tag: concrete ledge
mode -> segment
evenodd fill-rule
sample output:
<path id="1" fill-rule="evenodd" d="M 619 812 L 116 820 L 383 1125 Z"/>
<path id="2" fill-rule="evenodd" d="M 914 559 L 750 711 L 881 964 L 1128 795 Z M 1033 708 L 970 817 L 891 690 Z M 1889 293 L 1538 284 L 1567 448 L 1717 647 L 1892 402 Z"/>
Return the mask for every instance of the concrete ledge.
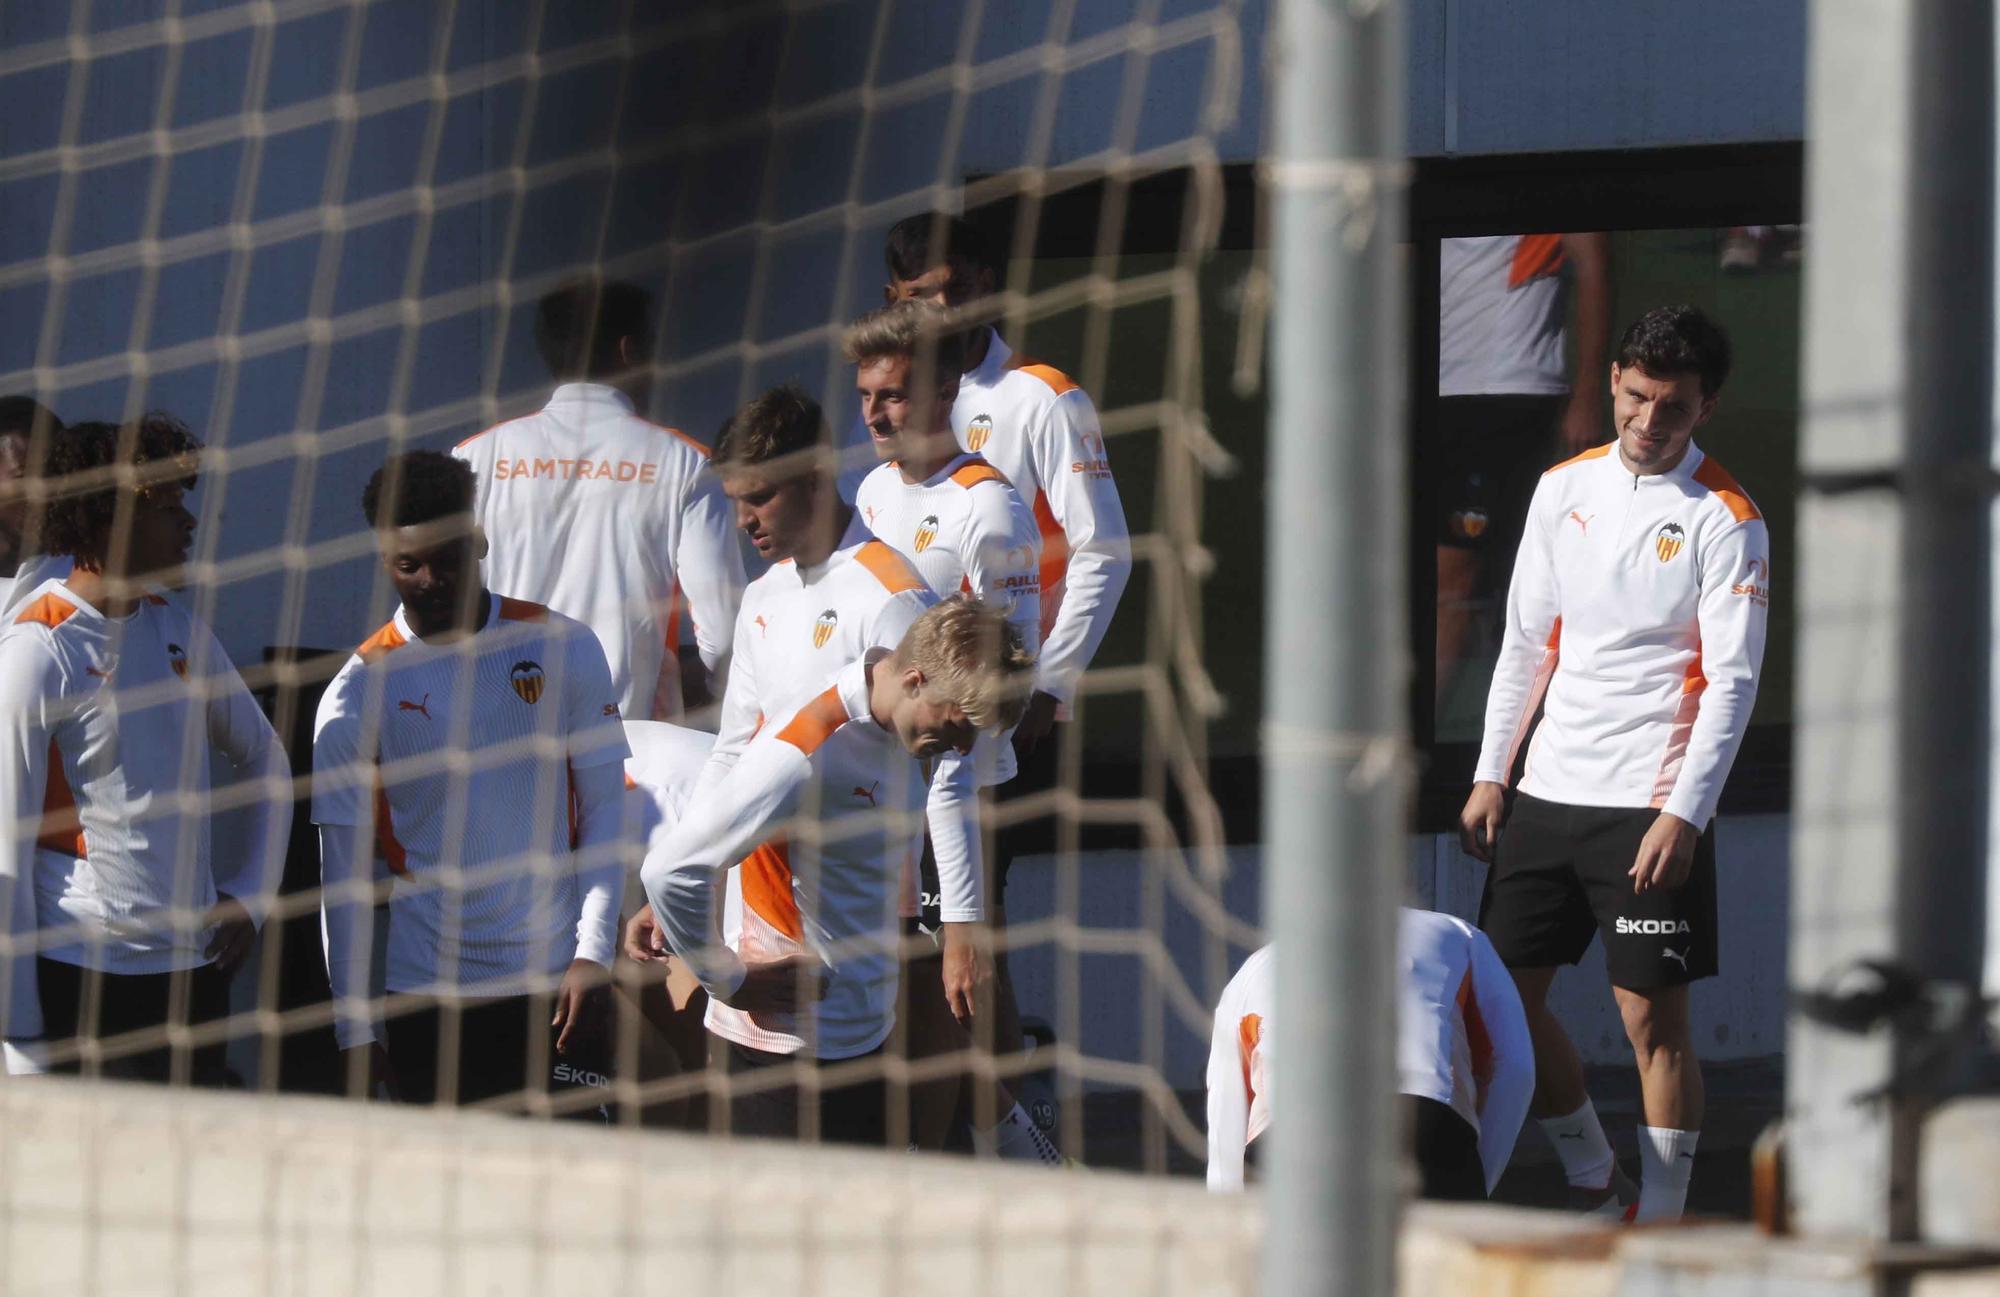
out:
<path id="1" fill-rule="evenodd" d="M 2000 1249 L 2000 1098 L 1981 1097 L 1955 1100 L 1939 1107 L 1924 1123 L 1920 1153 L 1919 1218 L 1925 1238 L 1936 1243 Z"/>

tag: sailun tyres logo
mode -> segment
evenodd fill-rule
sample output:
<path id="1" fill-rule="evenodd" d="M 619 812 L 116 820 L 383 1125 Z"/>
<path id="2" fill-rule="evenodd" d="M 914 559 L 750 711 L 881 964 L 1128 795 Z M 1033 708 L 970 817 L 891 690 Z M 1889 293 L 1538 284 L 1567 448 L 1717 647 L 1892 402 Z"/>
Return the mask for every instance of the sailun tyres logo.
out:
<path id="1" fill-rule="evenodd" d="M 1690 924 L 1685 920 L 1631 919 L 1620 916 L 1616 921 L 1616 932 L 1620 935 L 1668 935 L 1691 934 Z"/>

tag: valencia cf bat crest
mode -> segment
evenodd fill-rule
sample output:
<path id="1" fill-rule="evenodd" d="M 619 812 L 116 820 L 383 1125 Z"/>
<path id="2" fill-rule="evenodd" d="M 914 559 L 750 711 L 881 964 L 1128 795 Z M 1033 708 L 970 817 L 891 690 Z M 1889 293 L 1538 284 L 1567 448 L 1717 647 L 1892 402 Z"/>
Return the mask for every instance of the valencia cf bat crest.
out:
<path id="1" fill-rule="evenodd" d="M 816 620 L 813 630 L 813 640 L 815 648 L 822 647 L 828 642 L 837 626 L 838 618 L 835 609 L 826 609 Z"/>
<path id="2" fill-rule="evenodd" d="M 990 416 L 981 413 L 968 424 L 966 435 L 966 445 L 968 450 L 975 452 L 981 451 L 990 438 L 993 426 Z"/>
<path id="3" fill-rule="evenodd" d="M 939 521 L 937 515 L 928 515 L 921 522 L 915 534 L 914 541 L 915 552 L 922 553 L 934 542 L 938 533 Z"/>
<path id="4" fill-rule="evenodd" d="M 543 693 L 545 677 L 541 665 L 529 659 L 515 662 L 510 672 L 510 682 L 516 694 L 529 704 L 535 704 Z"/>
<path id="5" fill-rule="evenodd" d="M 1658 559 L 1663 563 L 1671 561 L 1683 548 L 1685 539 L 1684 531 L 1678 524 L 1670 522 L 1662 526 L 1656 534 L 1655 547 Z"/>

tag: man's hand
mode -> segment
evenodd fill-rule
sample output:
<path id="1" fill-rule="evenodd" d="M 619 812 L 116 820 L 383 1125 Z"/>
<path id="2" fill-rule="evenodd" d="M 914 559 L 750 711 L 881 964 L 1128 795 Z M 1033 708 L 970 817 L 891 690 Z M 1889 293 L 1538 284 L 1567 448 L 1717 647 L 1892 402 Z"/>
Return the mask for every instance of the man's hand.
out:
<path id="1" fill-rule="evenodd" d="M 371 1042 L 342 1051 L 343 1067 L 350 1070 L 354 1065 L 353 1060 L 356 1053 L 366 1053 L 366 1086 L 365 1097 L 395 1100 L 401 1098 L 399 1082 L 384 1046 L 378 1041 Z"/>
<path id="2" fill-rule="evenodd" d="M 555 996 L 555 1011 L 550 1026 L 559 1030 L 555 1048 L 558 1054 L 566 1054 L 573 1036 L 593 1030 L 599 1021 L 602 998 L 595 993 L 609 981 L 609 971 L 590 959 L 578 958 L 573 961 L 563 978 Z"/>
<path id="3" fill-rule="evenodd" d="M 1505 809 L 1504 789 L 1499 783 L 1479 782 L 1474 785 L 1460 816 L 1460 834 L 1462 847 L 1476 859 L 1491 864 Z"/>
<path id="4" fill-rule="evenodd" d="M 985 994 L 992 975 L 990 931 L 985 924 L 974 922 L 946 922 L 941 929 L 942 976 L 946 1002 L 960 1023 L 969 1027 L 975 1015 L 975 1003 Z"/>
<path id="5" fill-rule="evenodd" d="M 669 953 L 662 930 L 651 908 L 647 904 L 626 925 L 624 937 L 624 950 L 629 957 L 640 963 L 657 962 L 666 958 Z"/>
<path id="6" fill-rule="evenodd" d="M 1635 894 L 1653 888 L 1676 890 L 1685 882 L 1691 870 L 1698 834 L 1694 826 L 1674 815 L 1662 811 L 1647 832 L 1639 848 L 1635 863 L 1628 873 L 1634 880 Z"/>
<path id="7" fill-rule="evenodd" d="M 248 956 L 256 936 L 256 928 L 245 906 L 230 895 L 219 893 L 217 902 L 203 917 L 203 927 L 214 931 L 203 953 L 224 974 L 232 974 Z"/>
<path id="8" fill-rule="evenodd" d="M 1042 739 L 1048 735 L 1054 724 L 1059 702 L 1052 694 L 1037 690 L 1032 695 L 1024 711 L 1021 721 L 1013 732 L 1012 741 L 1018 754 L 1024 755 L 1032 751 Z"/>
<path id="9" fill-rule="evenodd" d="M 1567 459 L 1608 440 L 1600 389 L 1579 381 L 1566 404 L 1558 426 L 1558 439 L 1563 458 Z"/>
<path id="10" fill-rule="evenodd" d="M 828 988 L 827 967 L 816 957 L 806 953 L 777 960 L 749 964 L 742 984 L 724 1002 L 737 1009 L 751 1014 L 793 1014 L 805 1005 L 816 1003 L 825 997 Z"/>

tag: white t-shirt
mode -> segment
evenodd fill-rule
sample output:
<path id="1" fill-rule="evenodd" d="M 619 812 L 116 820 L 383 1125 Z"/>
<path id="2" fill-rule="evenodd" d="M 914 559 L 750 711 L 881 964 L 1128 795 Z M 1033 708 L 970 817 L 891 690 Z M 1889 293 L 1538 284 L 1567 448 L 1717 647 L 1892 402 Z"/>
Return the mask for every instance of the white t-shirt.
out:
<path id="1" fill-rule="evenodd" d="M 1561 235 L 1545 234 L 1443 239 L 1440 250 L 1439 395 L 1446 397 L 1490 395 L 1563 395 L 1569 391 L 1565 354 L 1566 303 Z"/>
<path id="2" fill-rule="evenodd" d="M 870 713 L 866 664 L 855 660 L 840 671 L 833 685 L 788 716 L 774 717 L 742 753 L 722 782 L 703 791 L 677 826 L 650 842 L 641 879 L 670 946 L 711 993 L 708 1030 L 725 1039 L 769 1053 L 807 1053 L 826 1060 L 861 1056 L 885 1042 L 893 1026 L 897 980 L 898 900 L 901 878 L 920 848 L 926 789 L 919 762 Z M 809 1013 L 752 1015 L 719 1002 L 743 984 L 746 962 L 762 962 L 806 952 L 825 963 L 828 993 Z M 736 950 L 724 943 L 719 925 L 722 877 L 740 861 L 745 914 Z M 813 821 L 811 835 L 787 834 L 794 817 Z"/>
<path id="3" fill-rule="evenodd" d="M 73 560 L 68 556 L 38 554 L 25 557 L 19 561 L 15 576 L 8 578 L 0 578 L 0 618 L 10 618 L 28 599 L 36 594 L 45 581 L 66 579 L 73 569 Z"/>
<path id="4" fill-rule="evenodd" d="M 707 466 L 707 450 L 682 434 L 639 418 L 629 398 L 609 386 L 574 382 L 557 388 L 544 410 L 496 426 L 461 443 L 452 453 L 472 466 L 478 482 L 478 515 L 490 547 L 483 567 L 487 587 L 551 607 L 590 626 L 603 646 L 624 713 L 635 718 L 671 719 L 681 714 L 678 649 L 680 607 L 689 609 L 702 659 L 713 670 L 729 647 L 728 635 L 745 577 L 729 507 Z"/>
<path id="5" fill-rule="evenodd" d="M 1667 474 L 1634 475 L 1613 443 L 1592 449 L 1543 473 L 1533 498 L 1509 590 L 1502 643 L 1490 689 L 1476 780 L 1506 783 L 1523 740 L 1533 726 L 1522 789 L 1535 797 L 1571 805 L 1663 809 L 1701 830 L 1710 819 L 1751 717 L 1765 642 L 1771 581 L 1768 531 L 1754 503 L 1723 468 L 1691 444 L 1682 462 Z"/>
<path id="6" fill-rule="evenodd" d="M 511 995 L 549 988 L 576 957 L 611 962 L 623 882 L 614 843 L 620 816 L 615 774 L 608 826 L 595 833 L 576 797 L 587 772 L 626 759 L 627 749 L 603 652 L 586 626 L 534 604 L 493 596 L 487 620 L 474 635 L 440 646 L 416 638 L 402 609 L 348 660 L 322 697 L 315 725 L 313 819 L 324 828 L 344 829 L 365 848 L 351 853 L 356 868 L 371 857 L 389 898 L 383 985 L 388 991 L 463 996 Z M 343 904 L 355 901 L 351 879 L 327 877 L 326 915 L 330 972 L 337 998 L 361 999 L 358 979 L 373 967 L 370 943 Z"/>
<path id="7" fill-rule="evenodd" d="M 1069 377 L 1053 367 L 1016 354 L 990 329 L 988 349 L 980 364 L 963 376 L 950 421 L 962 447 L 995 467 L 1028 506 L 1042 536 L 1039 595 L 1042 630 L 1037 686 L 1066 704 L 1073 700 L 1077 681 L 1101 644 L 1131 571 L 1130 539 L 1097 415 L 1089 396 Z"/>
<path id="8" fill-rule="evenodd" d="M 8 734 L 0 759 L 0 885 L 15 888 L 11 926 L 17 938 L 39 929 L 45 957 L 120 974 L 148 974 L 201 966 L 209 933 L 198 921 L 223 892 L 235 896 L 259 923 L 278 885 L 290 826 L 289 769 L 274 732 L 208 626 L 168 597 L 149 593 L 128 617 L 109 619 L 56 580 L 42 582 L 0 633 L 0 723 Z M 208 814 L 211 754 L 221 754 L 243 777 L 273 781 L 273 794 L 253 803 L 248 855 L 226 863 L 213 858 Z M 18 964 L 4 1034 L 30 1037 L 40 1031 L 31 955 Z"/>
<path id="9" fill-rule="evenodd" d="M 999 472 L 976 455 L 960 455 L 923 482 L 906 482 L 897 463 L 880 464 L 861 484 L 854 504 L 876 537 L 902 554 L 939 596 L 966 591 L 1004 608 L 1030 654 L 1038 651 L 1040 640 L 1039 562 L 1040 536 L 1032 513 Z M 1011 741 L 995 740 L 977 749 L 981 784 L 1004 784 L 1018 772 Z"/>
<path id="10" fill-rule="evenodd" d="M 667 722 L 626 720 L 624 730 L 630 753 L 624 764 L 626 808 L 621 835 L 621 859 L 625 866 L 623 914 L 635 913 L 645 902 L 639 883 L 639 868 L 647 841 L 663 827 L 671 830 L 685 812 L 714 742 L 714 735 Z"/>

